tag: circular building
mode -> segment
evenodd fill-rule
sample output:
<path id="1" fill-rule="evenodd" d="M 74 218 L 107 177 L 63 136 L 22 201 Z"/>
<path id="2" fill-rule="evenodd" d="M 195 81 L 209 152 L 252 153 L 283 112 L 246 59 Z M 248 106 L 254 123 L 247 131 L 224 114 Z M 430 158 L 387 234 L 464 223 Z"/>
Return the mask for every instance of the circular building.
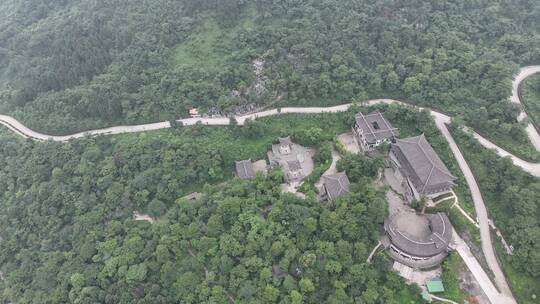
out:
<path id="1" fill-rule="evenodd" d="M 448 247 L 452 238 L 453 230 L 448 218 L 445 213 L 427 214 L 420 215 L 412 212 L 402 212 L 393 215 L 385 221 L 384 226 L 385 231 L 390 241 L 389 250 L 390 255 L 397 261 L 408 266 L 419 269 L 422 268 L 429 268 L 438 265 L 446 256 L 449 250 Z"/>

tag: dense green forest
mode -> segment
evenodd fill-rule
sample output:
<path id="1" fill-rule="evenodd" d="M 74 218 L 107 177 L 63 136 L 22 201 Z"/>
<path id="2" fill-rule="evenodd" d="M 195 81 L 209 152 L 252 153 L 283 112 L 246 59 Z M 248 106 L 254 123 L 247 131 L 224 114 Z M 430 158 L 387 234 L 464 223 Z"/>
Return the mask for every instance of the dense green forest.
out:
<path id="1" fill-rule="evenodd" d="M 291 134 L 295 141 L 315 147 L 319 142 L 332 142 L 337 134 L 348 129 L 356 109 L 341 114 L 287 115 L 250 122 L 244 127 L 211 127 L 200 125 L 145 133 L 83 139 L 66 143 L 39 143 L 21 139 L 8 132 L 0 131 L 0 206 L 4 211 L 0 217 L 0 262 L 2 299 L 25 303 L 94 302 L 117 303 L 167 303 L 183 299 L 188 303 L 236 301 L 253 303 L 256 299 L 261 302 L 306 303 L 347 303 L 355 300 L 364 303 L 418 303 L 418 291 L 405 286 L 402 280 L 389 271 L 389 262 L 384 255 L 378 255 L 373 265 L 365 264 L 366 255 L 377 240 L 380 224 L 387 214 L 384 196 L 371 186 L 376 162 L 350 156 L 338 164 L 352 173 L 353 194 L 334 204 L 321 204 L 309 197 L 304 200 L 280 192 L 281 173 L 273 170 L 267 179 L 260 177 L 253 181 L 231 180 L 234 160 L 242 158 L 262 159 L 276 137 Z M 494 218 L 517 253 L 511 257 L 501 254 L 513 288 L 524 303 L 532 303 L 532 294 L 537 294 L 539 266 L 536 247 L 540 225 L 534 203 L 539 200 L 539 182 L 457 132 L 457 139 L 474 169 Z M 400 128 L 405 136 L 424 132 L 453 173 L 460 178 L 458 191 L 466 208 L 468 194 L 452 154 L 427 114 L 398 106 L 377 106 Z M 154 224 L 132 221 L 133 211 L 144 212 L 160 219 Z M 193 191 L 201 191 L 205 195 L 197 202 L 181 198 Z"/>
<path id="2" fill-rule="evenodd" d="M 516 108 L 506 101 L 510 93 L 510 79 L 520 65 L 540 62 L 540 2 L 533 0 L 511 1 L 468 1 L 458 0 L 408 1 L 326 0 L 322 1 L 166 0 L 103 1 L 61 0 L 5 0 L 0 3 L 0 110 L 15 115 L 31 127 L 56 134 L 122 123 L 133 124 L 185 116 L 191 105 L 207 110 L 215 107 L 224 111 L 243 104 L 324 105 L 384 96 L 400 98 L 462 116 L 470 125 L 527 158 L 538 158 L 537 154 L 529 147 L 522 130 L 515 121 Z M 255 76 L 254 59 L 263 60 L 262 77 Z M 254 86 L 261 78 L 266 91 L 255 90 Z"/>
<path id="3" fill-rule="evenodd" d="M 260 176 L 251 182 L 231 179 L 234 159 L 263 157 L 276 136 L 290 134 L 300 143 L 332 141 L 336 134 L 347 129 L 354 112 L 329 115 L 289 115 L 252 122 L 244 127 L 218 127 L 198 126 L 119 136 L 90 138 L 64 143 L 39 143 L 21 139 L 2 129 L 0 136 L 0 206 L 4 211 L 0 216 L 0 266 L 4 280 L 0 281 L 1 300 L 19 303 L 278 303 L 420 303 L 419 290 L 405 285 L 402 279 L 390 271 L 391 263 L 385 255 L 377 255 L 372 265 L 366 264 L 366 258 L 378 239 L 380 226 L 387 215 L 387 204 L 382 191 L 371 186 L 375 167 L 365 171 L 365 162 L 346 161 L 342 164 L 352 171 L 353 193 L 333 203 L 321 203 L 309 197 L 305 200 L 281 192 L 282 172 L 272 170 L 267 178 Z M 160 219 L 154 224 L 132 221 L 132 211 L 146 212 Z M 404 111 L 392 106 L 388 111 L 405 114 L 417 125 L 412 117 L 424 117 L 425 113 Z M 191 191 L 201 191 L 204 196 L 195 202 L 182 198 Z"/>
<path id="4" fill-rule="evenodd" d="M 520 95 L 525 109 L 529 117 L 536 126 L 540 126 L 540 75 L 532 75 L 523 82 L 520 88 Z"/>
<path id="5" fill-rule="evenodd" d="M 532 177 L 513 165 L 512 160 L 501 158 L 493 151 L 485 150 L 475 139 L 460 131 L 454 129 L 453 133 L 479 184 L 484 199 L 487 205 L 490 215 L 503 233 L 505 238 L 515 249 L 512 256 L 507 255 L 500 247 L 499 255 L 503 262 L 503 268 L 510 280 L 511 286 L 520 303 L 536 304 L 540 295 L 540 209 L 538 204 L 540 200 L 540 179 Z"/>
<path id="6" fill-rule="evenodd" d="M 513 74 L 523 65 L 540 63 L 540 1 L 438 0 L 419 1 L 317 0 L 290 1 L 274 0 L 132 0 L 128 1 L 38 0 L 0 0 L 0 113 L 12 114 L 33 129 L 58 134 L 114 125 L 170 120 L 185 116 L 190 107 L 227 114 L 243 106 L 330 105 L 388 96 L 447 112 L 524 158 L 539 160 L 517 120 L 518 107 L 508 102 Z M 419 303 L 419 291 L 389 271 L 390 264 L 385 255 L 377 255 L 372 265 L 365 264 L 366 256 L 377 241 L 380 225 L 387 213 L 384 195 L 369 183 L 381 162 L 347 156 L 338 166 L 352 171 L 353 193 L 333 203 L 319 204 L 306 185 L 307 200 L 280 193 L 281 172 L 275 171 L 249 182 L 232 179 L 234 159 L 262 159 L 277 136 L 291 135 L 296 142 L 321 148 L 318 167 L 322 174 L 334 135 L 349 129 L 353 112 L 329 115 L 290 115 L 249 122 L 244 127 L 176 126 L 169 130 L 109 137 L 88 138 L 63 144 L 26 141 L 0 129 L 0 301 L 20 303 L 375 303 Z M 515 250 L 514 256 L 499 255 L 520 302 L 533 304 L 540 295 L 540 182 L 483 148 L 459 131 L 453 131 L 478 180 L 493 218 Z M 383 107 L 389 119 L 407 136 L 424 132 L 459 181 L 458 193 L 466 209 L 471 210 L 468 193 L 454 158 L 427 114 L 396 107 Z M 538 122 L 540 110 L 534 101 L 540 96 L 539 77 L 531 77 L 522 86 L 531 118 Z M 159 219 L 155 224 L 132 221 L 133 211 L 147 213 Z M 191 201 L 181 198 L 195 190 L 203 193 L 202 199 Z"/>

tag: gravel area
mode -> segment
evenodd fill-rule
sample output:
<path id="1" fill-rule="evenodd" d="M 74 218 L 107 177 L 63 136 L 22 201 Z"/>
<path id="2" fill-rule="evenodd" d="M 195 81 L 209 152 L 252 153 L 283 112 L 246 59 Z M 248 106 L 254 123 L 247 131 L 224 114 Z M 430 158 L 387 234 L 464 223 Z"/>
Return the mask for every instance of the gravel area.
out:
<path id="1" fill-rule="evenodd" d="M 357 143 L 354 138 L 354 136 L 351 131 L 347 133 L 341 134 L 338 137 L 339 142 L 344 146 L 347 151 L 351 153 L 356 154 L 360 153 L 360 151 Z"/>

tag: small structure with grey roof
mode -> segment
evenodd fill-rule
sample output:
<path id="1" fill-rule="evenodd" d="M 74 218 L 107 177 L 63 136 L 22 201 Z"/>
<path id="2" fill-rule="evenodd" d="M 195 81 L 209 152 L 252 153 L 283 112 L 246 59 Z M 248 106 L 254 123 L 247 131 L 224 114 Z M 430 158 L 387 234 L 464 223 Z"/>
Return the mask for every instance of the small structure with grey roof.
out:
<path id="1" fill-rule="evenodd" d="M 287 170 L 288 180 L 294 180 L 298 179 L 302 177 L 302 168 L 301 163 L 297 160 L 293 160 L 291 161 L 286 161 L 287 165 Z"/>
<path id="2" fill-rule="evenodd" d="M 277 143 L 272 145 L 272 150 L 268 152 L 268 156 L 271 167 L 278 166 L 282 168 L 284 174 L 284 178 L 287 184 L 295 187 L 299 185 L 304 177 L 308 176 L 313 170 L 314 165 L 312 157 L 314 153 L 309 149 L 293 142 L 289 136 L 286 137 L 279 137 Z"/>
<path id="3" fill-rule="evenodd" d="M 352 129 L 359 147 L 364 151 L 371 151 L 378 146 L 384 143 L 392 142 L 395 138 L 399 136 L 399 130 L 393 127 L 388 120 L 384 117 L 382 113 L 376 111 L 365 115 L 362 113 L 355 114 L 355 123 Z"/>
<path id="4" fill-rule="evenodd" d="M 427 214 L 417 214 L 413 212 L 401 212 L 395 214 L 385 221 L 384 228 L 386 234 L 390 241 L 389 252 L 392 257 L 398 262 L 417 269 L 428 268 L 438 265 L 446 256 L 449 250 L 449 245 L 452 239 L 453 229 L 448 218 L 445 213 Z"/>
<path id="5" fill-rule="evenodd" d="M 258 172 L 265 174 L 267 173 L 267 164 L 266 160 L 259 160 L 254 162 L 250 159 L 248 160 L 241 160 L 235 162 L 235 172 L 237 177 L 244 179 L 251 179 L 255 177 Z"/>
<path id="6" fill-rule="evenodd" d="M 290 136 L 289 136 L 281 138 L 281 137 L 278 138 L 279 144 L 279 149 L 281 154 L 290 154 L 292 151 L 292 146 L 293 144 L 291 139 Z"/>
<path id="7" fill-rule="evenodd" d="M 455 184 L 456 177 L 452 175 L 426 139 L 423 133 L 422 135 L 403 139 L 396 139 L 396 143 L 392 144 L 389 156 L 390 163 L 394 171 L 394 175 L 401 184 L 405 190 L 405 195 L 408 201 L 419 200 L 424 197 L 431 198 L 450 192 Z"/>
<path id="8" fill-rule="evenodd" d="M 346 194 L 350 192 L 350 182 L 345 172 L 341 172 L 331 175 L 323 176 L 324 182 L 324 188 L 328 199 L 331 200 Z"/>
<path id="9" fill-rule="evenodd" d="M 251 160 L 241 160 L 235 162 L 236 171 L 236 175 L 240 178 L 245 179 L 250 179 L 255 177 L 255 171 L 253 167 L 253 164 Z"/>

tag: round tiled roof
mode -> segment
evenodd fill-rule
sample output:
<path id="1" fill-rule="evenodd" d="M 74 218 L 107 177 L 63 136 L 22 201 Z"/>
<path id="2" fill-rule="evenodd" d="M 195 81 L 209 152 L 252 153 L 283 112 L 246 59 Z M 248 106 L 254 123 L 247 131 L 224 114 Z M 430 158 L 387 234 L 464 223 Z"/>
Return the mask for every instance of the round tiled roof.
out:
<path id="1" fill-rule="evenodd" d="M 429 257 L 434 256 L 446 250 L 452 238 L 452 227 L 448 218 L 444 213 L 418 215 L 414 213 L 406 212 L 402 212 L 392 216 L 385 222 L 384 227 L 393 245 L 403 252 L 415 257 Z"/>

